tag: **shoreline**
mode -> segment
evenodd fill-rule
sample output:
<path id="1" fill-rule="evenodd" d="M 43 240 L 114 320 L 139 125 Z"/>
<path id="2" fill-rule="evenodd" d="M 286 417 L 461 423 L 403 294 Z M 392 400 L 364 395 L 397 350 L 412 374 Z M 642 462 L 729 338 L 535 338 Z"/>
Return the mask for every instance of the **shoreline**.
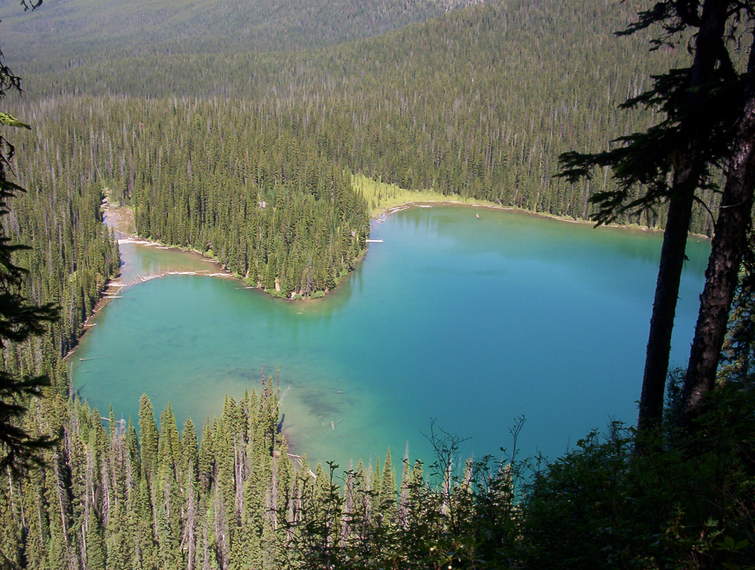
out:
<path id="1" fill-rule="evenodd" d="M 173 246 L 165 245 L 161 243 L 136 236 L 125 234 L 113 226 L 108 226 L 123 236 L 116 239 L 120 252 L 120 244 L 130 244 L 160 249 L 173 250 L 188 254 L 195 254 L 216 266 L 219 271 L 183 271 L 167 270 L 140 278 L 136 281 L 130 282 L 121 282 L 122 274 L 121 270 L 117 274 L 107 279 L 91 312 L 81 326 L 81 330 L 76 343 L 62 358 L 65 363 L 79 348 L 81 339 L 85 336 L 88 331 L 97 326 L 97 322 L 92 322 L 97 316 L 111 301 L 122 297 L 122 293 L 128 288 L 157 279 L 173 275 L 194 276 L 242 280 L 228 271 L 227 271 L 218 260 L 204 255 L 195 250 Z M 251 286 L 244 288 L 256 289 Z"/>
<path id="2" fill-rule="evenodd" d="M 148 281 L 174 275 L 202 276 L 238 280 L 245 289 L 258 291 L 274 299 L 293 303 L 321 301 L 340 289 L 341 285 L 353 274 L 354 270 L 341 277 L 334 288 L 324 291 L 317 291 L 322 295 L 301 297 L 288 297 L 247 283 L 242 276 L 231 273 L 216 257 L 207 256 L 195 249 L 161 242 L 143 237 L 122 227 L 125 218 L 127 224 L 132 214 L 129 207 L 119 206 L 113 207 L 106 198 L 102 201 L 103 223 L 115 231 L 119 248 L 121 244 L 130 244 L 177 251 L 198 256 L 218 267 L 218 272 L 182 271 L 167 270 L 131 283 L 119 282 L 121 272 L 107 280 L 91 313 L 82 324 L 78 340 L 82 339 L 87 332 L 98 324 L 92 322 L 100 311 L 112 300 L 118 298 L 125 289 Z M 378 209 L 370 217 L 370 222 L 383 223 L 389 216 L 412 208 L 453 207 L 465 207 L 499 211 L 536 217 L 561 222 L 595 227 L 595 222 L 588 220 L 534 211 L 514 206 L 506 206 L 484 201 L 476 202 L 441 199 L 410 201 Z M 662 234 L 664 229 L 634 224 L 623 224 L 613 223 L 597 227 L 627 232 L 649 234 Z M 363 262 L 369 250 L 368 245 L 355 261 L 355 269 Z M 689 236 L 701 240 L 710 241 L 712 237 L 701 234 L 689 232 Z M 62 357 L 65 362 L 76 352 L 80 343 L 78 343 Z"/>
<path id="3" fill-rule="evenodd" d="M 220 260 L 213 256 L 208 256 L 196 249 L 173 244 L 168 244 L 117 228 L 117 223 L 108 223 L 109 214 L 114 214 L 106 198 L 103 202 L 103 222 L 119 234 L 118 244 L 131 244 L 160 249 L 173 250 L 198 256 L 217 266 L 219 272 L 207 273 L 195 271 L 166 271 L 153 275 L 134 283 L 118 284 L 108 280 L 102 292 L 100 301 L 107 300 L 126 288 L 152 279 L 175 275 L 187 275 L 204 276 L 239 280 L 243 284 L 245 289 L 255 290 L 265 294 L 272 298 L 289 302 L 309 302 L 323 299 L 340 288 L 343 282 L 349 279 L 354 270 L 341 277 L 332 289 L 314 292 L 323 295 L 290 297 L 263 288 L 248 284 L 241 275 L 231 273 Z M 471 202 L 456 200 L 420 200 L 405 202 L 376 210 L 370 217 L 370 222 L 381 223 L 392 215 L 412 208 L 453 207 L 477 208 L 530 216 L 560 222 L 628 232 L 648 234 L 663 234 L 663 228 L 653 227 L 636 224 L 622 224 L 614 223 L 597 226 L 590 220 L 535 211 L 513 206 L 505 206 L 485 201 Z M 364 261 L 369 249 L 368 245 L 355 261 L 356 268 Z M 703 234 L 688 232 L 689 237 L 709 241 L 713 238 Z M 90 316 L 82 326 L 87 326 L 89 319 L 101 308 L 98 303 Z M 110 292 L 110 286 L 115 286 L 118 291 Z M 130 207 L 119 207 L 118 210 L 130 210 Z M 114 279 L 120 278 L 120 272 Z"/>
<path id="4" fill-rule="evenodd" d="M 73 367 L 77 353 L 87 332 L 98 324 L 96 320 L 101 310 L 107 306 L 113 299 L 120 298 L 125 290 L 132 286 L 173 275 L 212 277 L 237 280 L 244 289 L 255 290 L 272 298 L 292 302 L 308 302 L 319 301 L 341 290 L 343 285 L 362 264 L 370 249 L 369 242 L 354 263 L 354 268 L 339 279 L 334 287 L 317 297 L 290 298 L 281 296 L 251 285 L 239 275 L 235 275 L 226 269 L 217 258 L 208 256 L 195 249 L 168 244 L 140 236 L 134 232 L 123 232 L 123 226 L 119 224 L 119 214 L 131 215 L 130 208 L 126 207 L 111 206 L 107 201 L 103 200 L 103 222 L 113 231 L 123 263 L 123 245 L 130 245 L 169 250 L 189 254 L 210 262 L 216 271 L 209 270 L 189 271 L 177 271 L 168 269 L 145 277 L 132 278 L 128 280 L 123 280 L 123 265 L 119 268 L 118 273 L 106 281 L 91 312 L 81 326 L 75 345 L 62 357 L 70 376 L 70 386 L 73 391 Z M 370 225 L 383 222 L 390 216 L 412 208 L 453 207 L 464 207 L 486 210 L 494 210 L 587 226 L 594 226 L 593 222 L 526 210 L 521 208 L 480 202 L 464 202 L 453 200 L 419 200 L 405 202 L 381 209 L 369 217 Z M 650 228 L 634 225 L 609 224 L 603 227 L 614 230 L 628 231 L 633 233 L 656 234 L 664 232 L 659 228 Z M 292 459 L 296 460 L 300 451 L 295 434 L 284 433 L 292 453 Z M 711 238 L 690 233 L 691 237 L 706 239 Z"/>
<path id="5" fill-rule="evenodd" d="M 662 234 L 665 229 L 658 227 L 653 227 L 636 224 L 625 224 L 613 223 L 596 226 L 594 221 L 585 219 L 534 211 L 514 206 L 507 206 L 486 202 L 466 202 L 455 200 L 424 200 L 422 201 L 411 201 L 388 207 L 379 209 L 371 220 L 380 223 L 393 214 L 413 208 L 426 208 L 446 206 L 476 208 L 513 213 L 519 215 L 524 215 L 561 222 L 589 226 L 595 229 L 603 228 L 636 233 Z M 710 241 L 713 237 L 688 231 L 688 236 L 698 239 Z"/>

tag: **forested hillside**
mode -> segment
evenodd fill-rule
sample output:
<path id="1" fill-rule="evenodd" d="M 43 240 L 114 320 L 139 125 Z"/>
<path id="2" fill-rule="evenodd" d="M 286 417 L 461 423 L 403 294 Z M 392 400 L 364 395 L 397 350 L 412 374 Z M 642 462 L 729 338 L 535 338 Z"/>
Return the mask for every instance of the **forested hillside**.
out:
<path id="1" fill-rule="evenodd" d="M 331 161 L 307 138 L 297 137 L 291 127 L 253 104 L 221 101 L 155 100 L 108 98 L 61 98 L 23 108 L 20 112 L 40 129 L 19 139 L 20 171 L 26 173 L 23 181 L 39 190 L 19 203 L 19 207 L 57 213 L 57 192 L 87 191 L 88 204 L 75 223 L 87 224 L 105 236 L 107 232 L 99 222 L 99 203 L 107 188 L 116 201 L 134 199 L 138 232 L 145 236 L 214 255 L 232 271 L 253 285 L 274 293 L 308 295 L 334 287 L 339 279 L 353 268 L 363 249 L 369 229 L 364 201 L 352 190 L 349 176 Z M 46 282 L 72 281 L 86 274 L 83 267 L 78 273 L 70 271 Z M 53 223 L 70 232 L 76 227 L 60 214 Z M 86 250 L 70 254 L 80 262 L 88 254 Z M 65 181 L 58 180 L 57 170 L 65 172 Z M 72 311 L 66 298 L 66 315 Z M 93 304 L 87 301 L 85 315 Z M 100 288 L 106 273 L 99 276 Z"/>
<path id="2" fill-rule="evenodd" d="M 433 467 L 387 457 L 382 467 L 351 465 L 342 477 L 288 453 L 274 386 L 268 382 L 239 401 L 227 400 L 222 414 L 199 430 L 189 421 L 180 433 L 169 408 L 156 423 L 149 399 L 143 398 L 138 426 L 124 425 L 114 413 L 91 409 L 74 398 L 61 356 L 73 346 L 107 279 L 118 271 L 117 245 L 101 223 L 100 205 L 105 193 L 134 207 L 139 234 L 213 255 L 250 284 L 288 297 L 328 291 L 359 261 L 369 229 L 366 202 L 352 186 L 352 175 L 364 175 L 410 189 L 432 189 L 553 214 L 588 218 L 590 195 L 613 187 L 608 172 L 576 187 L 556 177 L 558 155 L 568 149 L 601 150 L 610 138 L 648 126 L 650 114 L 619 112 L 616 105 L 644 89 L 651 73 L 680 64 L 682 47 L 647 52 L 646 37 L 614 38 L 606 31 L 623 28 L 635 12 L 632 4 L 590 0 L 578 4 L 540 0 L 495 1 L 448 12 L 472 2 L 379 0 L 324 2 L 133 2 L 74 0 L 53 4 L 20 17 L 2 11 L 6 52 L 27 76 L 30 97 L 4 101 L 7 110 L 34 126 L 31 132 L 13 133 L 15 180 L 28 189 L 3 218 L 3 234 L 32 248 L 15 254 L 15 261 L 30 270 L 22 292 L 35 302 L 58 302 L 62 313 L 47 335 L 2 348 L 3 369 L 18 374 L 50 373 L 53 386 L 31 401 L 22 424 L 32 435 L 57 434 L 56 447 L 44 452 L 45 466 L 23 476 L 7 470 L 0 491 L 0 568 L 364 568 L 745 567 L 752 560 L 752 396 L 752 273 L 744 273 L 726 350 L 733 367 L 686 434 L 668 420 L 656 447 L 635 455 L 633 435 L 616 426 L 605 442 L 590 434 L 562 459 L 524 472 L 516 456 L 458 464 L 453 440 L 436 442 L 440 458 Z M 661 207 L 622 221 L 662 227 L 666 215 Z M 712 218 L 702 207 L 695 214 L 691 229 L 711 233 Z M 717 197 L 706 189 L 699 193 L 715 213 Z"/>
<path id="3" fill-rule="evenodd" d="M 607 176 L 576 189 L 554 176 L 559 153 L 569 148 L 601 145 L 606 132 L 626 132 L 650 117 L 617 112 L 616 102 L 638 92 L 647 71 L 676 56 L 665 52 L 646 59 L 633 41 L 617 42 L 606 33 L 586 33 L 588 22 L 603 18 L 606 29 L 622 24 L 614 10 L 597 3 L 593 12 L 583 14 L 560 6 L 511 2 L 472 7 L 377 38 L 308 53 L 181 56 L 121 60 L 111 64 L 84 66 L 58 75 L 32 76 L 32 85 L 52 91 L 101 92 L 102 81 L 127 98 L 102 95 L 95 97 L 37 96 L 16 111 L 50 135 L 52 141 L 77 140 L 87 151 L 63 145 L 60 160 L 71 160 L 79 152 L 92 176 L 137 207 L 137 229 L 142 235 L 216 255 L 228 268 L 254 285 L 282 295 L 307 295 L 331 289 L 359 258 L 367 236 L 366 207 L 349 187 L 349 173 L 360 173 L 410 189 L 429 189 L 554 214 L 588 218 L 590 194 L 611 187 Z M 663 224 L 663 209 L 629 220 L 649 225 Z M 700 209 L 692 229 L 710 232 L 710 217 Z M 557 29 L 550 24 L 554 19 L 571 24 Z M 187 97 L 167 99 L 176 92 Z"/>
<path id="4" fill-rule="evenodd" d="M 307 52 L 273 53 L 191 54 L 135 57 L 79 66 L 53 73 L 31 74 L 29 84 L 35 93 L 116 93 L 144 97 L 180 95 L 251 100 L 296 131 L 298 138 L 313 140 L 323 154 L 343 168 L 412 189 L 432 188 L 445 193 L 457 193 L 533 210 L 582 218 L 590 217 L 589 195 L 611 186 L 608 175 L 577 187 L 555 178 L 558 154 L 571 148 L 602 149 L 608 138 L 640 128 L 651 119 L 645 112 L 621 113 L 616 106 L 626 98 L 639 93 L 652 72 L 674 63 L 681 55 L 670 49 L 648 53 L 640 37 L 617 40 L 604 30 L 620 29 L 633 13 L 628 6 L 594 2 L 588 10 L 575 10 L 565 3 L 511 1 L 476 6 L 375 38 Z M 663 208 L 630 221 L 652 226 L 664 225 Z M 712 222 L 702 208 L 697 212 L 692 230 L 709 234 Z M 706 202 L 715 211 L 715 196 L 707 195 Z"/>
<path id="5" fill-rule="evenodd" d="M 21 345 L 8 345 L 3 350 L 4 366 L 31 374 L 43 372 L 50 374 L 63 394 L 67 393 L 69 381 L 59 366 L 59 359 L 78 342 L 82 324 L 91 313 L 107 280 L 117 273 L 119 262 L 117 245 L 102 221 L 100 210 L 102 188 L 100 172 L 91 166 L 92 152 L 79 145 L 81 138 L 74 128 L 40 120 L 39 127 L 27 135 L 19 133 L 14 139 L 16 150 L 14 165 L 16 181 L 27 190 L 12 200 L 10 211 L 3 221 L 3 230 L 11 240 L 30 248 L 16 253 L 14 258 L 17 264 L 29 271 L 21 293 L 36 303 L 54 302 L 61 308 L 59 320 L 51 325 L 50 335 L 32 339 Z"/>
<path id="6" fill-rule="evenodd" d="M 42 69 L 70 68 L 91 61 L 105 61 L 125 55 L 191 53 L 229 53 L 241 51 L 289 51 L 323 46 L 349 40 L 373 36 L 468 5 L 478 3 L 482 0 L 255 0 L 246 3 L 236 0 L 138 0 L 127 2 L 115 0 L 48 0 L 41 11 L 23 13 L 10 2 L 0 8 L 0 17 L 5 22 L 3 37 L 10 58 L 30 63 Z"/>

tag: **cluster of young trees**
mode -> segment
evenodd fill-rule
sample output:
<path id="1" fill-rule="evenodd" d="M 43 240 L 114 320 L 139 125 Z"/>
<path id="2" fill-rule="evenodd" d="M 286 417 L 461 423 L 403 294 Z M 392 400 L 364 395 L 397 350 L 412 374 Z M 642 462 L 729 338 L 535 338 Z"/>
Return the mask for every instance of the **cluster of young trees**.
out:
<path id="1" fill-rule="evenodd" d="M 444 524 L 448 513 L 472 517 L 471 464 L 460 487 L 448 479 L 444 493 L 431 491 L 419 462 L 410 468 L 405 460 L 398 487 L 389 452 L 382 469 L 360 465 L 346 472 L 343 487 L 334 481 L 334 467 L 327 471 L 318 465 L 313 472 L 299 456 L 288 454 L 285 438 L 280 434 L 277 394 L 268 380 L 258 393 L 248 394 L 238 402 L 228 397 L 221 415 L 203 427 L 201 439 L 189 419 L 180 433 L 170 407 L 163 412 L 157 425 L 149 398 L 142 397 L 138 430 L 78 403 L 61 406 L 64 434 L 58 447 L 49 454 L 49 467 L 19 479 L 11 474 L 0 492 L 0 518 L 4 526 L 0 559 L 12 565 L 33 568 L 224 568 L 403 567 L 424 567 L 431 559 L 440 564 L 449 559 L 448 548 L 454 542 L 460 547 L 465 539 Z M 489 489 L 503 510 L 495 513 L 497 520 L 505 516 L 512 499 L 511 478 L 506 469 L 490 473 Z M 460 519 L 453 523 L 458 531 L 471 522 Z"/>
<path id="2" fill-rule="evenodd" d="M 277 433 L 277 400 L 267 384 L 260 395 L 251 394 L 238 403 L 228 399 L 223 415 L 205 427 L 201 444 L 190 419 L 179 434 L 171 409 L 164 410 L 157 427 L 149 399 L 142 398 L 138 428 L 118 422 L 112 413 L 104 424 L 100 413 L 82 404 L 62 402 L 59 410 L 63 428 L 62 439 L 48 459 L 48 469 L 35 471 L 24 478 L 9 478 L 0 498 L 0 512 L 5 526 L 0 558 L 14 567 L 47 568 L 227 568 L 231 549 L 238 555 L 237 567 L 253 567 L 241 561 L 259 560 L 261 534 L 252 526 L 258 522 L 261 530 L 269 503 L 270 484 L 279 478 L 284 489 L 289 465 L 284 442 Z M 245 540 L 241 540 L 240 525 L 243 517 L 245 524 Z"/>

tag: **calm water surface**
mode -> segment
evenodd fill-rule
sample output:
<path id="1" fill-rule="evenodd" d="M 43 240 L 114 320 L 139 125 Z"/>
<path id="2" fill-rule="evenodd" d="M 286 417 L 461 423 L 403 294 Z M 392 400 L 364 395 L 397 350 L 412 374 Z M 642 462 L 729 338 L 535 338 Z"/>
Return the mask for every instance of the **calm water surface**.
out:
<path id="1" fill-rule="evenodd" d="M 96 327 L 86 335 L 72 361 L 74 385 L 94 406 L 136 419 L 139 395 L 147 392 L 158 410 L 171 402 L 180 421 L 189 416 L 200 422 L 220 411 L 224 396 L 255 388 L 262 373 L 279 375 L 286 429 L 296 449 L 316 460 L 333 459 L 346 466 L 351 458 L 376 458 L 390 447 L 395 457 L 408 447 L 412 456 L 428 460 L 432 454 L 426 438 L 432 418 L 445 430 L 466 438 L 464 452 L 478 456 L 512 446 L 508 430 L 521 413 L 528 419 L 518 444 L 524 453 L 560 454 L 592 428 L 603 428 L 613 419 L 634 422 L 660 244 L 660 235 L 588 227 L 508 212 L 481 210 L 479 221 L 469 208 L 437 207 L 404 211 L 375 226 L 372 237 L 385 242 L 371 245 L 364 263 L 338 291 L 322 300 L 294 303 L 273 299 L 232 280 L 173 275 L 131 287 L 98 314 Z M 671 365 L 684 366 L 688 354 L 709 245 L 704 241 L 691 242 L 681 289 Z M 124 246 L 124 274 L 132 278 L 166 269 L 197 271 L 213 269 L 206 261 L 178 252 L 131 245 Z"/>

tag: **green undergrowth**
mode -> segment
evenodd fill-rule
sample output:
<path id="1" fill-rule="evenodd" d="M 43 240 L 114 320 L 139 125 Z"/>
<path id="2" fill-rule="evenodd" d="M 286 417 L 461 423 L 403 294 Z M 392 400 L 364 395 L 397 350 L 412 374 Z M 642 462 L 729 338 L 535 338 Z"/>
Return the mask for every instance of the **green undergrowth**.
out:
<path id="1" fill-rule="evenodd" d="M 616 424 L 606 438 L 593 433 L 578 442 L 577 448 L 538 471 L 529 485 L 522 506 L 524 513 L 520 559 L 530 568 L 751 568 L 755 546 L 752 497 L 755 490 L 753 443 L 755 439 L 755 424 L 752 413 L 754 401 L 752 390 L 741 384 L 731 383 L 709 399 L 707 408 L 690 432 L 664 434 L 652 451 L 641 455 L 635 453 L 635 431 Z"/>

